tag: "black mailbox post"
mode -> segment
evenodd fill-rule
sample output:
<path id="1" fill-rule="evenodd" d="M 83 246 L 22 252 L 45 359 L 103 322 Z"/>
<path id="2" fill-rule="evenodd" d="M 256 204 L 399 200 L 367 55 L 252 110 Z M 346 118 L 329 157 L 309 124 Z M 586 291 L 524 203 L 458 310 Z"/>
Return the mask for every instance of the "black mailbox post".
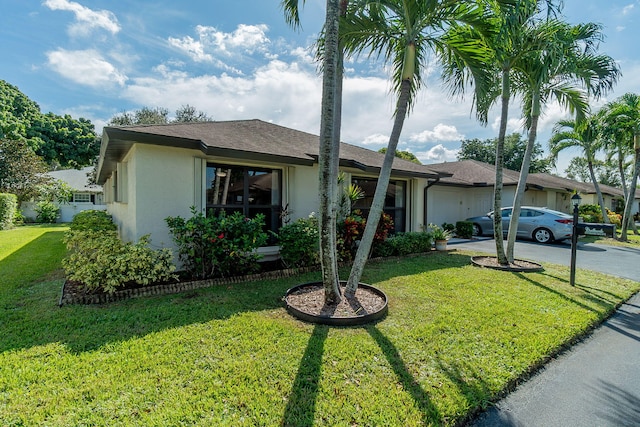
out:
<path id="1" fill-rule="evenodd" d="M 572 230 L 571 249 L 570 272 L 570 285 L 575 287 L 576 254 L 577 250 L 578 230 L 578 216 L 579 212 L 578 208 L 581 202 L 581 198 L 577 192 L 571 197 L 571 201 L 573 205 L 573 225 Z"/>

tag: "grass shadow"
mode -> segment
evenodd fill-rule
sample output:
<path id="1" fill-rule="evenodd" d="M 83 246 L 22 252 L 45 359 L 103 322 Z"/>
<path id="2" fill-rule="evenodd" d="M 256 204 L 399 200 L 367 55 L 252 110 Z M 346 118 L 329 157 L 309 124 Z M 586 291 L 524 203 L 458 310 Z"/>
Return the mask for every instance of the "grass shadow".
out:
<path id="1" fill-rule="evenodd" d="M 300 362 L 297 374 L 286 406 L 281 425 L 286 426 L 305 427 L 313 425 L 317 397 L 322 367 L 322 358 L 324 350 L 324 344 L 328 335 L 329 327 L 324 325 L 316 325 L 309 340 L 304 354 Z"/>
<path id="2" fill-rule="evenodd" d="M 550 287 L 546 286 L 539 282 L 534 280 L 530 277 L 525 274 L 519 273 L 512 273 L 520 279 L 524 281 L 528 282 L 535 286 L 555 295 L 580 307 L 586 310 L 596 313 L 600 317 L 600 312 L 592 307 L 589 306 L 554 289 Z M 590 295 L 584 297 L 591 300 L 595 303 L 605 308 L 613 308 L 614 306 L 608 301 L 591 293 Z"/>
<path id="3" fill-rule="evenodd" d="M 437 408 L 432 401 L 430 396 L 413 376 L 406 365 L 394 344 L 375 326 L 364 327 L 380 348 L 403 388 L 413 399 L 417 408 L 421 412 L 424 425 L 443 424 L 442 416 Z"/>

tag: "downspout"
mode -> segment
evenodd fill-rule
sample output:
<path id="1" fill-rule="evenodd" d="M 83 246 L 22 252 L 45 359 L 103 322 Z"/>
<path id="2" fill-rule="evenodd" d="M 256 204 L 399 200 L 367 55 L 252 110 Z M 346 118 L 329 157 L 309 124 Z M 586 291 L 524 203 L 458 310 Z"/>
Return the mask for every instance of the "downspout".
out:
<path id="1" fill-rule="evenodd" d="M 424 193 L 424 199 L 423 220 L 423 228 L 426 229 L 427 225 L 427 221 L 428 199 L 428 189 L 439 182 L 441 178 L 439 175 L 434 181 L 427 181 L 427 186 L 425 186 L 423 191 Z"/>

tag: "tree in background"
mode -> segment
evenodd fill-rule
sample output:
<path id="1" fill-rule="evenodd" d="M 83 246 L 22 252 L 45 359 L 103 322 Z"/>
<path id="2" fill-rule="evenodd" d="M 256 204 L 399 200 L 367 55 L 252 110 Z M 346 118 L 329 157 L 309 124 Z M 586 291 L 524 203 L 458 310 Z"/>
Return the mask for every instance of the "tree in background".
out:
<path id="1" fill-rule="evenodd" d="M 19 202 L 25 201 L 37 196 L 39 187 L 48 183 L 50 179 L 45 173 L 47 170 L 47 166 L 41 158 L 35 154 L 25 141 L 21 141 L 0 139 L 0 193 L 8 193 L 15 194 L 18 198 Z"/>
<path id="2" fill-rule="evenodd" d="M 632 206 L 634 202 L 640 173 L 640 95 L 633 93 L 627 93 L 608 105 L 605 111 L 606 117 L 606 123 L 619 129 L 623 130 L 622 134 L 626 135 L 626 144 L 627 148 L 632 154 L 632 177 L 626 192 L 626 198 L 622 224 L 621 236 L 621 240 L 626 241 L 628 228 L 632 218 Z"/>
<path id="3" fill-rule="evenodd" d="M 411 152 L 410 151 L 406 151 L 396 150 L 395 154 L 395 158 L 396 157 L 418 164 L 422 164 L 418 158 Z M 379 148 L 378 152 L 384 154 L 386 154 L 388 148 L 384 147 L 380 149 Z"/>
<path id="4" fill-rule="evenodd" d="M 175 116 L 172 120 L 169 116 L 169 110 L 162 107 L 149 107 L 145 106 L 140 109 L 129 112 L 123 112 L 112 117 L 108 123 L 111 126 L 125 126 L 150 124 L 160 124 L 196 122 L 213 121 L 205 112 L 196 110 L 195 107 L 185 104 L 175 111 Z"/>
<path id="5" fill-rule="evenodd" d="M 203 111 L 197 111 L 195 107 L 185 104 L 175 112 L 175 117 L 173 122 L 179 123 L 196 122 L 202 122 L 210 121 L 214 120 Z"/>
<path id="6" fill-rule="evenodd" d="M 593 167 L 596 174 L 597 180 L 600 184 L 607 185 L 613 187 L 621 187 L 622 183 L 618 168 L 610 162 L 606 162 L 598 159 L 593 160 Z M 589 183 L 592 182 L 588 166 L 588 160 L 584 157 L 573 157 L 564 172 L 568 178 L 578 181 Z"/>
<path id="7" fill-rule="evenodd" d="M 602 114 L 599 115 L 589 115 L 581 120 L 562 120 L 557 123 L 555 127 L 549 143 L 551 154 L 554 160 L 557 159 L 559 152 L 568 148 L 576 147 L 581 149 L 587 161 L 587 165 L 591 181 L 594 185 L 605 224 L 609 222 L 603 198 L 598 181 L 595 175 L 594 162 L 598 151 L 602 149 L 602 141 L 600 137 L 601 132 Z"/>
<path id="8" fill-rule="evenodd" d="M 96 136 L 94 126 L 90 121 L 82 118 L 76 120 L 69 115 L 59 116 L 52 113 L 48 113 L 38 118 L 27 133 L 34 140 L 40 141 L 34 151 L 37 155 L 41 156 L 51 169 L 66 168 L 79 168 L 94 163 L 99 153 L 100 141 Z"/>
<path id="9" fill-rule="evenodd" d="M 94 127 L 89 120 L 81 118 L 77 120 L 68 115 L 60 116 L 53 113 L 42 114 L 39 105 L 31 100 L 16 87 L 0 79 L 0 138 L 15 141 L 24 141 L 32 149 L 34 153 L 43 157 L 50 168 L 65 167 L 79 167 L 92 164 L 99 152 L 99 141 L 95 134 Z"/>
<path id="10" fill-rule="evenodd" d="M 495 164 L 497 138 L 481 140 L 476 138 L 472 139 L 463 140 L 457 156 L 458 160 L 475 160 L 490 164 Z M 504 167 L 508 169 L 518 171 L 521 169 L 527 144 L 527 140 L 523 139 L 520 133 L 513 133 L 505 137 L 504 148 Z M 536 142 L 534 145 L 529 170 L 530 173 L 548 173 L 551 168 L 550 160 L 544 157 L 544 152 L 540 144 Z"/>

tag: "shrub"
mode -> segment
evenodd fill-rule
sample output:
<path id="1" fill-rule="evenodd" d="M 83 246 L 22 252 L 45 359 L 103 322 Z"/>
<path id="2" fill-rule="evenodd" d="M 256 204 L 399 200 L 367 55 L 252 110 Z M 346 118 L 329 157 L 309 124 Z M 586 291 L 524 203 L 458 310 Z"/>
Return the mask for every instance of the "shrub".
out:
<path id="1" fill-rule="evenodd" d="M 362 215 L 361 210 L 355 210 L 341 222 L 338 223 L 337 232 L 337 247 L 339 259 L 343 261 L 350 261 L 354 259 L 360 241 L 366 225 L 366 220 Z M 393 228 L 393 220 L 390 215 L 383 212 L 382 214 L 373 240 L 372 249 L 387 239 L 389 233 Z"/>
<path id="2" fill-rule="evenodd" d="M 448 231 L 451 235 L 455 230 L 456 228 L 454 224 L 444 222 L 441 227 L 443 230 Z"/>
<path id="3" fill-rule="evenodd" d="M 100 210 L 86 210 L 75 215 L 70 225 L 70 230 L 79 231 L 85 230 L 90 231 L 116 231 L 117 227 L 113 222 L 112 217 L 106 211 Z"/>
<path id="4" fill-rule="evenodd" d="M 319 236 L 317 219 L 313 216 L 306 218 L 301 218 L 290 224 L 285 225 L 279 230 L 278 237 L 280 248 L 280 254 L 283 261 L 288 267 L 303 267 L 319 264 Z"/>
<path id="5" fill-rule="evenodd" d="M 620 228 L 621 227 L 622 219 L 622 215 L 616 213 L 608 209 L 606 209 L 608 218 L 610 223 L 616 225 L 616 227 Z"/>
<path id="6" fill-rule="evenodd" d="M 472 238 L 473 234 L 473 223 L 469 221 L 458 221 L 457 223 L 456 221 L 455 231 L 457 235 L 458 236 L 462 238 L 468 239 Z"/>
<path id="7" fill-rule="evenodd" d="M 17 208 L 18 204 L 16 195 L 7 193 L 0 193 L 0 230 L 11 228 L 14 224 L 18 212 Z"/>
<path id="8" fill-rule="evenodd" d="M 431 250 L 433 243 L 433 238 L 429 233 L 423 232 L 408 232 L 404 233 L 398 233 L 390 237 L 375 247 L 374 252 L 374 256 L 402 256 L 410 254 L 427 252 Z"/>
<path id="9" fill-rule="evenodd" d="M 603 219 L 600 207 L 599 205 L 589 204 L 579 205 L 579 215 L 583 218 L 584 222 L 591 223 L 602 223 Z"/>
<path id="10" fill-rule="evenodd" d="M 53 202 L 49 201 L 38 201 L 35 208 L 36 216 L 36 222 L 41 223 L 55 223 L 60 215 L 60 210 L 58 206 Z"/>
<path id="11" fill-rule="evenodd" d="M 223 210 L 218 216 L 206 216 L 192 207 L 192 217 L 186 220 L 180 217 L 169 217 L 165 219 L 178 249 L 179 257 L 187 273 L 196 278 L 224 277 L 243 274 L 248 274 L 259 270 L 258 260 L 260 256 L 253 251 L 267 242 L 267 234 L 263 231 L 264 223 L 264 215 L 260 214 L 253 219 L 245 218 L 239 211 L 227 216 Z"/>
<path id="12" fill-rule="evenodd" d="M 148 235 L 143 236 L 137 243 L 123 243 L 118 237 L 115 231 L 95 230 L 70 231 L 66 234 L 65 241 L 69 253 L 62 263 L 68 278 L 82 283 L 89 290 L 101 290 L 111 293 L 126 284 L 131 283 L 142 285 L 169 280 L 174 278 L 175 267 L 172 263 L 172 253 L 170 249 L 153 250 L 148 247 L 149 239 Z"/>

